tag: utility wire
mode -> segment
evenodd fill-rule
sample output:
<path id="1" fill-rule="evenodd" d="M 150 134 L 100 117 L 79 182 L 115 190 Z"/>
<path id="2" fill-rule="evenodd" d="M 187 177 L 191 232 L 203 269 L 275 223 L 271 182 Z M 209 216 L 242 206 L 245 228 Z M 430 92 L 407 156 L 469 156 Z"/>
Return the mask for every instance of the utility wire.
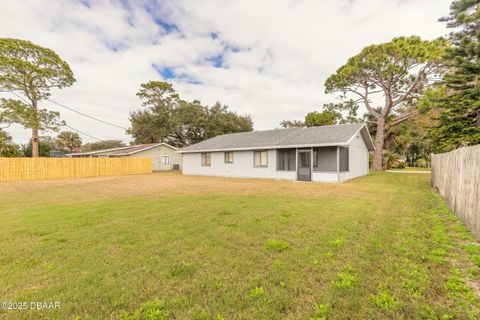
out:
<path id="1" fill-rule="evenodd" d="M 81 115 L 86 117 L 103 123 L 112 126 L 125 130 L 127 130 L 127 128 L 111 123 L 97 118 L 86 114 L 78 111 L 72 108 L 66 106 L 62 104 L 57 102 L 50 99 L 46 99 L 49 101 L 59 106 L 64 108 Z"/>
<path id="2" fill-rule="evenodd" d="M 95 118 L 77 111 L 52 100 L 48 99 L 46 99 L 53 103 L 57 105 L 65 108 L 72 111 L 87 117 L 104 123 L 107 124 L 126 130 L 126 128 L 107 122 L 100 119 Z M 64 126 L 69 128 L 81 134 L 96 140 L 99 141 L 105 141 L 101 139 L 81 131 L 70 126 L 66 124 Z M 26 103 L 28 103 L 25 99 L 16 93 L 12 91 L 8 92 L 11 93 L 21 100 Z"/>
<path id="3" fill-rule="evenodd" d="M 70 126 L 65 124 L 64 126 L 65 126 L 81 134 L 96 140 L 99 141 L 105 141 L 103 140 L 98 138 L 83 132 L 74 128 Z"/>
<path id="4" fill-rule="evenodd" d="M 127 130 L 127 128 L 108 122 L 94 117 L 78 111 L 72 108 L 66 106 L 62 104 L 57 102 L 50 99 L 46 99 L 49 101 L 59 106 L 64 108 L 81 115 L 100 122 L 125 130 Z M 9 92 L 13 94 L 18 98 L 21 99 L 23 102 L 28 103 L 25 99 L 16 93 L 12 91 Z"/>

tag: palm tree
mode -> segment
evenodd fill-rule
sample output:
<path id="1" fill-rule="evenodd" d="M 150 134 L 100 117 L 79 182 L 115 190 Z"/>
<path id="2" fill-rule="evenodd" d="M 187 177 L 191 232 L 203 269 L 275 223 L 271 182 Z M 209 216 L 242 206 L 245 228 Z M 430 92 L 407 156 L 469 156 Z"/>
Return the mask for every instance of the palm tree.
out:
<path id="1" fill-rule="evenodd" d="M 61 150 L 68 152 L 77 152 L 79 151 L 82 144 L 82 141 L 78 133 L 73 132 L 69 131 L 63 131 L 56 137 L 55 142 L 55 147 Z"/>

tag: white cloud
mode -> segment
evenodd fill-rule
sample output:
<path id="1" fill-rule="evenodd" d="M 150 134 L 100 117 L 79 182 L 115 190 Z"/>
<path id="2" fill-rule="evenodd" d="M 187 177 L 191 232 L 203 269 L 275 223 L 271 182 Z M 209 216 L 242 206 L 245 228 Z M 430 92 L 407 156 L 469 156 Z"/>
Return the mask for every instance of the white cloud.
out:
<path id="1" fill-rule="evenodd" d="M 128 127 L 128 113 L 139 107 L 140 103 L 135 94 L 142 82 L 161 79 L 152 64 L 172 68 L 176 74 L 185 76 L 171 80 L 182 97 L 189 99 L 198 99 L 207 104 L 220 101 L 241 114 L 250 113 L 257 129 L 276 128 L 282 119 L 301 119 L 308 112 L 319 108 L 323 103 L 336 100 L 334 95 L 324 95 L 324 80 L 353 55 L 369 44 L 388 41 L 396 36 L 416 34 L 428 39 L 444 35 L 447 29 L 436 20 L 441 16 L 447 14 L 450 0 L 392 0 L 268 1 L 203 1 L 173 0 L 154 3 L 135 1 L 90 1 L 88 6 L 77 1 L 27 1 L 5 1 L 0 12 L 0 36 L 25 39 L 54 50 L 69 63 L 78 81 L 71 87 L 53 92 L 52 99 L 86 113 Z M 41 105 L 60 112 L 69 125 L 100 138 L 117 138 L 129 140 L 122 130 L 92 121 L 46 102 Z M 18 142 L 25 142 L 29 135 L 28 131 L 16 126 L 8 129 Z M 207 60 L 222 54 L 222 68 L 217 68 Z M 193 79 L 201 83 L 189 83 L 185 78 Z"/>

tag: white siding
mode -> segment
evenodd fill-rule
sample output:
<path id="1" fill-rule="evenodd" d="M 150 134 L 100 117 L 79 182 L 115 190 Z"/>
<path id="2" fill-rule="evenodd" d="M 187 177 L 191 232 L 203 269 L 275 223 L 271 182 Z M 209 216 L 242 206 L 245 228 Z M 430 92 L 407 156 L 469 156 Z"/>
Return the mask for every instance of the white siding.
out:
<path id="1" fill-rule="evenodd" d="M 349 145 L 349 173 L 347 179 L 352 179 L 361 176 L 369 174 L 369 159 L 368 150 L 363 138 L 359 132 L 352 140 Z"/>
<path id="2" fill-rule="evenodd" d="M 235 151 L 233 157 L 233 163 L 224 163 L 224 152 L 211 152 L 211 166 L 201 166 L 201 153 L 183 153 L 183 174 L 190 175 L 222 176 L 229 177 L 262 178 L 297 180 L 297 171 L 276 171 L 276 150 L 268 150 L 268 167 L 254 167 L 254 151 Z M 355 135 L 349 146 L 349 171 L 337 174 L 337 172 L 312 172 L 312 181 L 325 182 L 342 182 L 363 175 L 367 175 L 369 170 L 368 163 L 368 150 L 361 134 L 358 134 L 358 139 Z"/>
<path id="3" fill-rule="evenodd" d="M 152 166 L 154 171 L 159 171 L 172 170 L 174 164 L 180 165 L 180 170 L 182 166 L 182 154 L 176 153 L 175 150 L 167 146 L 161 145 L 160 146 L 143 151 L 132 154 L 130 157 L 147 158 L 152 158 Z M 170 158 L 169 164 L 165 165 L 161 164 L 161 156 L 169 156 Z"/>
<path id="4" fill-rule="evenodd" d="M 201 153 L 189 153 L 183 154 L 183 173 L 189 175 L 198 175 L 221 176 L 235 177 L 256 178 L 262 178 L 285 179 L 296 180 L 296 171 L 276 171 L 276 150 L 268 150 L 268 167 L 254 167 L 254 151 L 235 151 L 233 157 L 233 163 L 224 163 L 224 152 L 211 152 L 211 166 L 201 166 Z"/>
<path id="5" fill-rule="evenodd" d="M 312 175 L 312 181 L 323 182 L 338 182 L 337 177 L 337 173 L 335 172 L 316 172 L 314 171 Z"/>

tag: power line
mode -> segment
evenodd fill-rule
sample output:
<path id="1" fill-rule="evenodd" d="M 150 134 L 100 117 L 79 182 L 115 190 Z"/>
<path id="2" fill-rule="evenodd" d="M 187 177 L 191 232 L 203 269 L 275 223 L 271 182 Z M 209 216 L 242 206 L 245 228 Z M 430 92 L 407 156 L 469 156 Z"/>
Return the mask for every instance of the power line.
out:
<path id="1" fill-rule="evenodd" d="M 99 141 L 105 141 L 103 140 L 98 138 L 83 132 L 74 128 L 70 126 L 65 124 L 64 126 L 65 126 L 81 134 L 96 140 Z"/>
<path id="2" fill-rule="evenodd" d="M 107 122 L 82 113 L 52 100 L 48 99 L 46 99 L 53 103 L 72 111 L 87 117 L 107 124 L 126 130 L 126 128 Z M 65 124 L 64 126 L 65 126 L 73 130 L 86 136 L 90 137 L 99 141 L 103 141 L 103 140 L 90 135 L 85 133 L 70 126 Z M 21 100 L 26 103 L 29 103 L 25 99 L 16 93 L 12 91 L 8 92 L 11 93 Z M 5 127 L 8 128 L 8 127 L 9 126 Z"/>
<path id="3" fill-rule="evenodd" d="M 127 130 L 127 128 L 108 122 L 89 115 L 81 112 L 62 104 L 57 102 L 50 99 L 46 99 L 49 101 L 59 106 L 76 113 L 91 119 L 97 121 L 125 130 Z M 28 103 L 25 99 L 16 93 L 12 91 L 9 92 L 13 94 L 18 98 L 21 99 L 23 102 Z"/>
<path id="4" fill-rule="evenodd" d="M 9 91 L 9 93 L 11 93 L 21 100 L 25 103 L 29 104 L 28 103 L 30 102 L 27 101 L 22 97 L 13 91 Z"/>
<path id="5" fill-rule="evenodd" d="M 86 117 L 103 123 L 115 127 L 125 130 L 127 130 L 127 128 L 111 123 L 97 118 L 86 114 L 78 111 L 72 108 L 66 106 L 62 104 L 57 102 L 50 99 L 46 99 L 49 101 L 59 106 L 76 113 Z"/>
<path id="6" fill-rule="evenodd" d="M 100 119 L 95 118 L 77 111 L 61 104 L 52 100 L 48 99 L 46 99 L 53 103 L 72 111 L 92 119 L 120 128 L 126 130 L 126 128 L 107 122 Z M 89 137 L 98 141 L 104 141 L 104 140 L 91 135 L 79 130 L 72 127 L 66 124 L 62 125 L 85 136 Z M 28 103 L 25 99 L 16 93 L 12 91 L 8 92 L 11 93 L 21 100 L 26 103 Z M 5 128 L 7 128 L 11 125 L 9 124 L 10 125 Z"/>

